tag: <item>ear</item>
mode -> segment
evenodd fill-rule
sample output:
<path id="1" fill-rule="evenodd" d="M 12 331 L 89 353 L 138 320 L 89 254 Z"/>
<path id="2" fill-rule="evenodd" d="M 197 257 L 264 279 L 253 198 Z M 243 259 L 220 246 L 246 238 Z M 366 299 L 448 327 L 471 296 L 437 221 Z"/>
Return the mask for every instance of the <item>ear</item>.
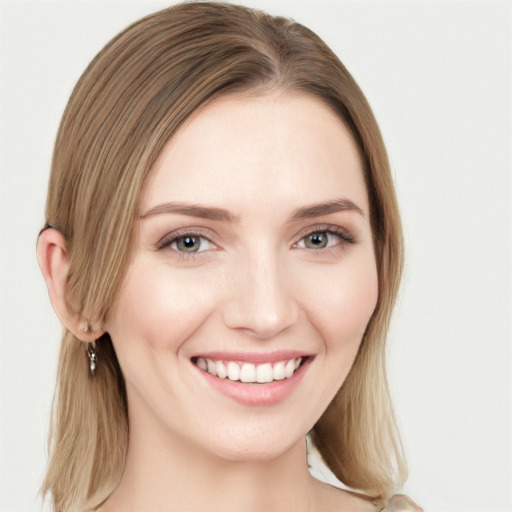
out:
<path id="1" fill-rule="evenodd" d="M 46 228 L 40 234 L 37 243 L 37 255 L 38 263 L 47 287 L 49 296 L 52 306 L 60 321 L 74 336 L 83 341 L 93 341 L 101 336 L 105 332 L 98 328 L 94 328 L 72 308 L 67 295 L 67 282 L 69 267 L 68 255 L 66 247 L 66 242 L 62 234 L 54 228 Z"/>

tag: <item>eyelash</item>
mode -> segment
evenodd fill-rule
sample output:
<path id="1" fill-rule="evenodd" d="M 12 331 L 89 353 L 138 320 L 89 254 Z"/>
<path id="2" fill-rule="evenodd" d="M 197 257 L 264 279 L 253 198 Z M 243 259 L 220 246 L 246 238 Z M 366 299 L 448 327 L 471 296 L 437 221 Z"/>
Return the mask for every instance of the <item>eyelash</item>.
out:
<path id="1" fill-rule="evenodd" d="M 292 247 L 298 249 L 308 249 L 314 252 L 324 252 L 346 244 L 353 244 L 357 241 L 347 230 L 339 226 L 327 225 L 312 226 L 306 231 L 300 234 L 300 238 L 298 242 L 294 243 Z M 205 240 L 211 244 L 216 245 L 210 238 L 203 233 L 189 230 L 176 231 L 165 236 L 157 243 L 156 248 L 158 251 L 169 247 L 176 256 L 184 259 L 201 257 L 202 253 L 208 252 L 208 250 L 188 252 L 170 248 L 181 239 L 188 238 L 199 238 Z M 332 247 L 318 248 L 316 249 L 304 247 L 298 247 L 298 244 L 307 237 L 315 234 L 322 234 L 333 235 L 341 240 L 339 243 Z"/>

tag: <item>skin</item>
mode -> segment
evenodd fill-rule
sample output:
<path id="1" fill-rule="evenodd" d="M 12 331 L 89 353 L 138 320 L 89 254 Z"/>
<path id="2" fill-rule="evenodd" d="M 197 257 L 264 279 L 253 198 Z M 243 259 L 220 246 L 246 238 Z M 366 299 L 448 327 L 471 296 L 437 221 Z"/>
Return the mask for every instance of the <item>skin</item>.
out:
<path id="1" fill-rule="evenodd" d="M 378 286 L 367 194 L 358 150 L 343 122 L 325 105 L 310 96 L 287 93 L 277 93 L 261 96 L 233 95 L 216 99 L 198 111 L 167 144 L 153 168 L 141 200 L 133 256 L 115 306 L 104 328 L 111 336 L 126 382 L 129 407 L 130 438 L 126 466 L 120 485 L 103 506 L 102 511 L 221 510 L 225 511 L 300 510 L 344 511 L 373 510 L 367 502 L 317 481 L 307 471 L 304 439 L 341 386 L 355 358 L 363 333 L 377 302 Z M 295 350 L 308 356 L 308 366 L 288 397 L 272 405 L 244 405 L 217 391 L 194 363 L 195 357 L 212 351 L 249 352 L 265 356 L 279 350 Z M 197 252 L 183 251 L 185 235 L 195 235 Z M 176 203 L 213 208 L 206 219 L 199 209 L 176 209 Z M 64 249 L 56 252 L 56 260 L 66 261 Z M 309 208 L 330 203 L 330 208 Z"/>

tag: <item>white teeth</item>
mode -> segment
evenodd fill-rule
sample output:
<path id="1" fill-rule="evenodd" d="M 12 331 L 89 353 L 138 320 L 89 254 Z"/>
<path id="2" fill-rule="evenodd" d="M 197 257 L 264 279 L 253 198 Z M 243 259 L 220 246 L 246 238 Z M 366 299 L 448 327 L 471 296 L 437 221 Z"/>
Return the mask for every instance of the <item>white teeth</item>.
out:
<path id="1" fill-rule="evenodd" d="M 290 360 L 286 363 L 285 368 L 285 377 L 288 378 L 292 376 L 294 372 L 295 368 L 295 362 L 294 360 Z"/>
<path id="2" fill-rule="evenodd" d="M 259 383 L 268 383 L 273 381 L 273 371 L 271 363 L 265 363 L 267 364 L 258 365 L 256 369 L 256 381 Z"/>
<path id="3" fill-rule="evenodd" d="M 257 365 L 249 363 L 238 363 L 234 361 L 227 361 L 213 360 L 202 357 L 198 357 L 196 363 L 198 367 L 207 372 L 222 379 L 227 378 L 232 381 L 240 381 L 246 383 L 269 383 L 290 378 L 300 366 L 302 362 L 302 358 L 291 359 L 286 361 L 281 361 L 274 363 L 265 363 Z"/>
<path id="4" fill-rule="evenodd" d="M 285 363 L 283 362 L 278 362 L 273 368 L 273 374 L 274 380 L 281 380 L 285 379 Z"/>
<path id="5" fill-rule="evenodd" d="M 227 365 L 227 375 L 230 380 L 235 381 L 240 380 L 240 367 L 234 362 L 230 361 Z"/>
<path id="6" fill-rule="evenodd" d="M 242 365 L 240 372 L 240 380 L 243 382 L 247 383 L 251 383 L 256 382 L 256 368 L 253 364 L 247 363 Z"/>
<path id="7" fill-rule="evenodd" d="M 227 371 L 225 366 L 223 362 L 222 361 L 218 361 L 215 363 L 215 367 L 217 376 L 221 378 L 221 379 L 226 378 L 227 374 Z"/>
<path id="8" fill-rule="evenodd" d="M 207 359 L 207 371 L 211 374 L 215 376 L 217 375 L 216 371 L 216 367 L 215 362 L 209 359 Z"/>

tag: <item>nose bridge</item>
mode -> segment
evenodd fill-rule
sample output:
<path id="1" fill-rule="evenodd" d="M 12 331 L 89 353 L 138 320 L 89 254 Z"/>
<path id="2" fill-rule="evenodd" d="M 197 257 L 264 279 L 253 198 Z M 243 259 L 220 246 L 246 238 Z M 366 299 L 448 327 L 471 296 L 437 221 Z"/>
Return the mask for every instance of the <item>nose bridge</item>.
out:
<path id="1" fill-rule="evenodd" d="M 259 338 L 269 338 L 288 328 L 298 319 L 298 308 L 293 296 L 284 263 L 272 248 L 260 248 L 243 258 L 236 270 L 236 274 L 231 281 L 229 297 L 224 313 L 225 324 L 232 328 L 241 329 Z"/>

